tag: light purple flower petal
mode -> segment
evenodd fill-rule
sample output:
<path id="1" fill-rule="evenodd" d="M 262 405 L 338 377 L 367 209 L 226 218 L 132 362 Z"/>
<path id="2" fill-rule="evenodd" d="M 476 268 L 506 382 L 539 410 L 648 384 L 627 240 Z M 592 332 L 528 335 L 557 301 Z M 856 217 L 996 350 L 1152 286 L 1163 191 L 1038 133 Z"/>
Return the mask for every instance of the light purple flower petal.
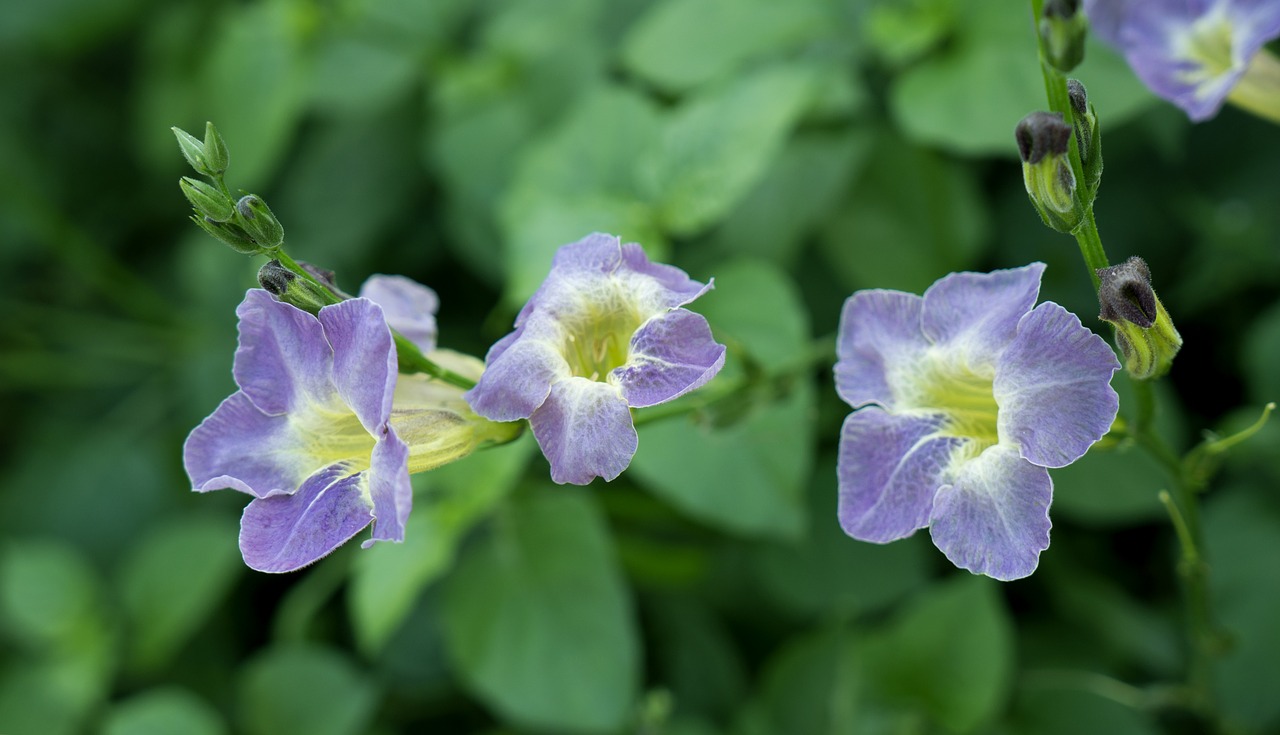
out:
<path id="1" fill-rule="evenodd" d="M 885 411 L 876 406 L 869 406 L 851 413 L 844 423 L 840 443 L 837 468 L 839 489 L 838 518 L 846 533 L 860 540 L 883 543 L 903 538 L 928 525 L 936 492 L 955 452 L 966 441 L 960 438 L 935 436 L 944 418 L 940 416 L 900 416 Z"/>
<path id="2" fill-rule="evenodd" d="M 202 492 L 230 488 L 262 498 L 274 495 L 292 493 L 314 468 L 295 461 L 297 455 L 291 452 L 291 438 L 287 417 L 264 414 L 244 393 L 238 391 L 230 396 L 190 434 L 184 446 L 184 464 L 195 491 Z"/>
<path id="3" fill-rule="evenodd" d="M 389 425 L 382 436 L 377 442 L 371 455 L 371 467 L 368 473 L 373 514 L 376 518 L 372 538 L 362 544 L 362 548 L 369 548 L 376 541 L 386 540 L 398 542 L 403 541 L 405 524 L 412 507 L 412 489 L 408 469 L 409 447 Z"/>
<path id="4" fill-rule="evenodd" d="M 682 270 L 676 267 L 649 261 L 642 248 L 637 243 L 629 243 L 621 246 L 622 259 L 627 269 L 637 273 L 641 273 L 654 279 L 666 293 L 664 305 L 668 308 L 676 308 L 690 303 L 714 287 L 713 281 L 704 284 L 692 279 Z"/>
<path id="5" fill-rule="evenodd" d="M 723 366 L 726 348 L 715 342 L 706 319 L 701 315 L 682 309 L 678 309 L 648 322 L 637 331 L 631 341 L 631 356 L 627 364 L 614 370 L 613 374 L 627 403 L 633 407 L 646 407 L 669 401 L 701 386 L 711 379 Z"/>
<path id="6" fill-rule="evenodd" d="M 1085 328 L 1077 317 L 1055 303 L 1045 302 L 1021 319 L 1017 336 L 1000 358 L 993 388 L 999 407 L 998 428 L 1002 444 L 1008 441 L 1020 447 L 1021 456 L 1034 464 L 1044 467 L 1064 467 L 1079 458 L 1110 429 L 1118 409 L 1118 396 L 1110 386 L 1111 375 L 1121 367 L 1112 350 L 1102 339 Z"/>
<path id="7" fill-rule="evenodd" d="M 1033 263 L 1024 267 L 983 273 L 951 273 L 933 284 L 925 293 L 921 319 L 922 331 L 935 344 L 952 344 L 963 351 L 970 366 L 988 362 L 1014 338 L 1019 320 L 1035 305 L 1045 264 Z"/>
<path id="8" fill-rule="evenodd" d="M 836 389 L 842 400 L 856 408 L 873 402 L 892 410 L 896 404 L 893 388 L 897 382 L 890 373 L 898 369 L 911 369 L 929 345 L 921 330 L 920 322 L 923 300 L 920 296 L 897 291 L 876 289 L 860 291 L 852 295 L 844 304 L 838 330 L 837 361 L 834 367 Z"/>
<path id="9" fill-rule="evenodd" d="M 930 531 L 934 544 L 958 567 L 1006 581 L 1028 576 L 1036 569 L 1040 552 L 1048 547 L 1051 524 L 1048 515 L 1052 494 L 1052 483 L 1047 471 L 1020 458 L 1015 448 L 997 445 L 959 466 L 951 484 L 941 487 L 934 502 Z"/>
<path id="10" fill-rule="evenodd" d="M 352 410 L 369 433 L 376 436 L 390 415 L 393 393 L 398 373 L 396 354 L 390 332 L 379 307 L 371 301 L 362 298 L 348 300 L 320 309 L 318 317 L 332 351 L 332 383 L 343 400 Z"/>
<path id="11" fill-rule="evenodd" d="M 633 425 L 629 407 L 616 388 L 608 384 L 575 377 L 556 382 L 546 402 L 530 417 L 530 425 L 542 451 L 550 463 L 552 479 L 557 483 L 588 484 L 598 475 L 608 481 L 615 479 L 629 464 L 637 448 L 638 438 Z"/>
<path id="12" fill-rule="evenodd" d="M 330 383 L 331 350 L 318 321 L 311 315 L 295 307 L 277 301 L 265 290 L 251 289 L 237 309 L 240 337 L 233 368 L 236 383 L 257 407 L 266 413 L 277 415 L 287 413 L 296 402 L 311 399 L 323 400 L 334 391 Z"/>
<path id="13" fill-rule="evenodd" d="M 258 571 L 279 573 L 293 571 L 324 557 L 368 525 L 374 519 L 362 493 L 363 472 L 348 476 L 342 465 L 334 465 L 307 479 L 295 494 L 256 499 L 245 508 L 241 523 L 240 546 L 246 564 Z"/>
<path id="14" fill-rule="evenodd" d="M 529 417 L 546 401 L 554 383 L 569 377 L 569 368 L 556 343 L 550 339 L 539 339 L 530 334 L 527 338 L 500 342 L 491 349 L 486 368 L 476 386 L 465 393 L 464 397 L 478 415 L 495 421 L 510 421 Z M 493 357 L 493 352 L 501 347 L 497 357 Z"/>
<path id="15" fill-rule="evenodd" d="M 437 326 L 435 315 L 439 307 L 438 295 L 431 289 L 403 276 L 375 274 L 365 281 L 361 288 L 359 295 L 372 301 L 381 307 L 388 325 L 410 341 L 424 353 L 430 352 L 436 348 Z"/>

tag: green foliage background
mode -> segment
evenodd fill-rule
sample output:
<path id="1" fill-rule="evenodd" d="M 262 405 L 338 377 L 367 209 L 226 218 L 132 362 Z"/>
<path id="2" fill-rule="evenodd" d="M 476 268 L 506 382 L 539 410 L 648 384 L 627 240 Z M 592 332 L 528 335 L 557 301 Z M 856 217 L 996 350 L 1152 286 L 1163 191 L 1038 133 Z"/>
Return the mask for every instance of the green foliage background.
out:
<path id="1" fill-rule="evenodd" d="M 965 733 L 1195 732 L 1195 721 L 1163 705 L 1186 667 L 1174 539 L 1155 495 L 1170 481 L 1137 449 L 1112 446 L 1054 474 L 1053 541 L 1034 577 L 1003 585 L 953 569 L 922 534 L 882 548 L 845 538 L 835 522 L 834 446 L 845 409 L 830 386 L 830 340 L 843 298 L 862 287 L 920 290 L 948 271 L 1048 263 L 1042 297 L 1064 304 L 1105 335 L 1074 242 L 1041 226 L 1023 191 L 1011 130 L 1024 113 L 1045 107 L 1026 4 L 1012 0 L 546 0 L 274 0 L 166 3 L 155 0 L 23 0 L 0 5 L 0 244 L 0 731 L 7 735 L 301 733 Z M 180 461 L 184 436 L 233 389 L 234 309 L 258 268 L 191 227 L 176 179 L 187 172 L 168 127 L 199 131 L 213 119 L 231 146 L 230 184 L 263 195 L 283 222 L 292 255 L 335 269 L 348 288 L 375 272 L 403 272 L 440 292 L 442 343 L 481 356 L 544 276 L 555 248 L 595 230 L 615 233 L 718 287 L 697 304 L 736 355 L 720 378 L 755 386 L 730 406 L 645 424 L 633 468 L 608 486 L 555 487 L 529 438 L 419 477 L 406 543 L 363 551 L 352 543 L 308 570 L 279 578 L 246 571 L 236 551 L 238 493 L 191 494 Z M 1280 129 L 1229 109 L 1199 127 L 1145 91 L 1110 50 L 1091 45 L 1081 77 L 1103 122 L 1106 169 L 1096 214 L 1113 262 L 1140 253 L 1187 343 L 1161 393 L 1162 421 L 1174 446 L 1187 447 L 1204 428 L 1242 427 L 1280 393 Z M 1215 611 L 1229 641 L 1213 675 L 1221 709 L 1241 733 L 1280 729 L 1279 430 L 1274 425 L 1232 454 L 1204 509 Z"/>

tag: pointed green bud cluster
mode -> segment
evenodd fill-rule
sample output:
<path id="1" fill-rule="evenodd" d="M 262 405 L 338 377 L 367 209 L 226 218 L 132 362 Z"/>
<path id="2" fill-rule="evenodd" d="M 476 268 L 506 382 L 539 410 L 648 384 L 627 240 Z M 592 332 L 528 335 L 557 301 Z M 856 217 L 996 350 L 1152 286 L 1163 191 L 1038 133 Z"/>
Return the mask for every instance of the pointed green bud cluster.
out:
<path id="1" fill-rule="evenodd" d="M 1064 74 L 1069 72 L 1079 65 L 1083 59 L 1088 25 L 1085 14 L 1081 10 L 1079 0 L 1046 0 L 1038 26 L 1038 30 L 1042 40 L 1047 63 Z"/>
<path id="2" fill-rule="evenodd" d="M 276 249 L 283 243 L 284 231 L 282 226 L 263 200 L 255 195 L 249 194 L 240 198 L 235 204 L 237 222 L 253 240 L 266 250 Z"/>
<path id="3" fill-rule="evenodd" d="M 300 277 L 277 260 L 271 260 L 259 269 L 258 280 L 260 285 L 279 300 L 313 314 L 317 313 L 321 308 L 333 302 L 333 298 L 314 283 L 305 278 Z"/>
<path id="4" fill-rule="evenodd" d="M 1015 134 L 1023 169 L 1024 181 L 1029 197 L 1046 225 L 1061 232 L 1071 232 L 1083 221 L 1084 212 L 1075 195 L 1076 183 L 1068 155 L 1072 126 L 1066 123 L 1060 113 L 1034 112 L 1023 119 L 1016 128 Z"/>
<path id="5" fill-rule="evenodd" d="M 215 178 L 224 174 L 229 164 L 229 154 L 224 140 L 211 122 L 207 122 L 203 141 L 176 127 L 171 128 L 175 135 L 183 155 L 194 170 L 201 174 Z"/>
<path id="6" fill-rule="evenodd" d="M 183 177 L 179 183 L 184 194 L 198 214 L 215 222 L 221 223 L 230 220 L 235 213 L 234 204 L 221 192 L 209 183 L 188 177 Z"/>
<path id="7" fill-rule="evenodd" d="M 1074 79 L 1069 79 L 1067 84 L 1069 101 L 1072 107 L 1073 125 L 1079 147 L 1084 174 L 1087 195 L 1086 200 L 1091 202 L 1095 197 L 1102 173 L 1101 137 L 1097 117 L 1092 104 L 1088 100 L 1086 89 L 1082 83 Z"/>
<path id="8" fill-rule="evenodd" d="M 1151 285 L 1149 268 L 1141 258 L 1134 256 L 1123 264 L 1096 270 L 1100 280 L 1099 297 L 1101 311 L 1099 318 L 1112 324 L 1115 328 L 1116 342 L 1123 356 L 1126 371 L 1134 378 L 1143 380 L 1159 377 L 1168 372 L 1174 357 L 1182 345 L 1182 340 L 1163 305 L 1157 297 Z"/>

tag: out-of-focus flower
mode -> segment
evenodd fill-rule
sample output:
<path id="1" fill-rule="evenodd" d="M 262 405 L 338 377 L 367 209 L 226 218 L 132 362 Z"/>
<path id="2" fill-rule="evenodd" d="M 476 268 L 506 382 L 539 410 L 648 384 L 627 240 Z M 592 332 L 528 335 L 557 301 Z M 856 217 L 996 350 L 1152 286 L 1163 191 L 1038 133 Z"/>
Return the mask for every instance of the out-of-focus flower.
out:
<path id="1" fill-rule="evenodd" d="M 510 439 L 510 427 L 480 419 L 464 402 L 461 389 L 418 375 L 397 376 L 396 352 L 382 307 L 367 298 L 350 299 L 321 309 L 314 315 L 274 299 L 265 290 L 253 289 L 238 308 L 240 340 L 232 370 L 239 388 L 191 433 L 184 448 L 184 463 L 196 492 L 231 488 L 254 496 L 242 516 L 240 546 L 247 565 L 266 572 L 292 571 L 323 557 L 374 521 L 373 533 L 365 548 L 378 540 L 401 541 L 412 500 L 409 475 L 461 458 L 486 441 Z M 457 372 L 478 378 L 482 367 L 478 360 L 438 350 L 431 357 Z"/>
<path id="2" fill-rule="evenodd" d="M 706 383 L 723 367 L 725 347 L 715 342 L 705 318 L 682 307 L 713 287 L 692 280 L 679 268 L 650 262 L 638 244 L 621 244 L 618 237 L 596 233 L 558 250 L 549 275 L 518 315 L 514 330 L 489 350 L 484 374 L 466 397 L 477 414 L 500 422 L 527 418 L 557 483 L 588 484 L 597 476 L 612 481 L 629 465 L 639 443 L 629 409 L 665 403 Z"/>
<path id="3" fill-rule="evenodd" d="M 1280 34 L 1280 4 L 1272 0 L 1085 0 L 1085 10 L 1092 28 L 1105 41 L 1122 52 L 1139 78 L 1154 92 L 1182 108 L 1196 122 L 1215 116 L 1225 100 L 1280 122 L 1280 61 L 1262 47 Z"/>
<path id="4" fill-rule="evenodd" d="M 841 317 L 835 378 L 839 396 L 856 409 L 844 422 L 839 451 L 839 520 L 846 533 L 861 540 L 886 544 L 928 526 L 935 544 L 957 566 L 1005 581 L 1031 575 L 1049 541 L 1052 483 L 1046 468 L 1067 466 L 1107 432 L 1117 413 L 1119 399 L 1108 383 L 1120 365 L 1109 347 L 1069 312 L 1051 301 L 1035 305 L 1044 264 L 1036 263 L 1021 268 L 987 273 L 953 273 L 937 281 L 922 296 L 889 290 L 858 291 L 847 300 Z"/>

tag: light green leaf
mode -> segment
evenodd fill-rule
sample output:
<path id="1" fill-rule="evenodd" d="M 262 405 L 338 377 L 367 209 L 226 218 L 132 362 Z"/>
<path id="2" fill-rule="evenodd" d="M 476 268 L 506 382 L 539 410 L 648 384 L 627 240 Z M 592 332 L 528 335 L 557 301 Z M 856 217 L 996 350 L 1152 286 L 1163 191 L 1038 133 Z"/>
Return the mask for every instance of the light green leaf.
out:
<path id="1" fill-rule="evenodd" d="M 807 354 L 809 331 L 808 316 L 796 286 L 784 273 L 767 263 L 746 259 L 739 259 L 719 266 L 714 274 L 716 288 L 691 306 L 709 319 L 716 338 L 731 345 L 731 350 L 742 350 L 766 372 L 783 371 Z"/>
<path id="2" fill-rule="evenodd" d="M 800 133 L 789 142 L 754 189 L 739 202 L 710 237 L 711 243 L 725 255 L 756 255 L 786 265 L 798 258 L 804 241 L 810 232 L 836 204 L 851 178 L 857 174 L 871 150 L 872 136 L 868 130 L 858 127 L 836 133 Z"/>
<path id="3" fill-rule="evenodd" d="M 234 524 L 227 519 L 215 516 L 192 516 L 167 521 L 157 525 L 132 549 L 120 572 L 119 585 L 123 605 L 129 624 L 132 661 L 142 669 L 153 669 L 167 663 L 203 622 L 213 615 L 244 567 L 237 548 Z"/>
<path id="4" fill-rule="evenodd" d="M 828 221 L 820 239 L 823 255 L 847 288 L 890 288 L 920 293 L 937 279 L 951 271 L 972 267 L 978 260 L 988 227 L 985 205 L 972 169 L 948 160 L 928 150 L 910 144 L 887 132 L 877 138 L 871 156 L 844 203 Z"/>
<path id="5" fill-rule="evenodd" d="M 276 735 L 287 732 L 306 733 L 310 735 L 358 735 L 365 733 L 374 713 L 377 693 L 371 681 L 345 657 L 332 649 L 306 646 L 302 647 L 278 647 L 266 649 L 241 670 L 238 694 L 238 708 L 241 726 L 246 735 Z"/>
<path id="6" fill-rule="evenodd" d="M 83 557 L 70 546 L 58 542 L 39 540 L 15 541 L 7 542 L 0 550 L 0 630 L 4 630 L 8 638 L 33 651 L 65 650 L 76 645 L 88 629 L 95 628 L 103 615 L 100 589 L 96 574 Z"/>
<path id="7" fill-rule="evenodd" d="M 762 69 L 732 80 L 719 87 L 705 90 L 683 102 L 669 121 L 656 154 L 645 162 L 645 184 L 658 205 L 660 221 L 668 231 L 682 236 L 695 233 L 719 221 L 756 185 L 783 145 L 792 128 L 811 99 L 816 77 L 812 69 L 801 65 L 785 65 Z"/>
<path id="8" fill-rule="evenodd" d="M 930 588 L 908 606 L 884 631 L 867 642 L 868 669 L 877 673 L 873 680 L 886 700 L 914 710 L 923 711 L 944 727 L 957 732 L 970 732 L 994 719 L 1008 697 L 1013 680 L 1014 646 L 1012 623 L 1001 599 L 998 583 L 982 577 L 964 575 Z"/>
<path id="9" fill-rule="evenodd" d="M 421 51 L 412 47 L 406 48 L 382 38 L 376 41 L 360 37 L 341 36 L 327 40 L 318 50 L 310 81 L 311 103 L 321 111 L 338 114 L 370 116 L 385 108 L 411 89 L 422 66 Z"/>
<path id="10" fill-rule="evenodd" d="M 458 545 L 467 532 L 490 513 L 512 488 L 526 465 L 534 446 L 531 436 L 526 436 L 513 443 L 484 451 L 414 478 L 418 490 L 402 544 L 377 544 L 356 556 L 348 589 L 348 602 L 354 630 L 361 649 L 368 655 L 379 651 L 399 628 L 424 589 L 449 570 L 453 563 Z"/>
<path id="11" fill-rule="evenodd" d="M 746 416 L 726 426 L 715 426 L 691 417 L 668 418 L 639 426 L 639 450 L 630 468 L 637 479 L 658 496 L 692 517 L 737 534 L 797 538 L 806 527 L 804 488 L 812 466 L 814 391 L 809 381 L 799 381 L 790 386 L 789 393 L 767 403 L 746 406 Z"/>
<path id="12" fill-rule="evenodd" d="M 653 5 L 631 28 L 622 45 L 622 61 L 632 71 L 669 92 L 680 93 L 709 82 L 727 77 L 754 60 L 776 56 L 798 48 L 829 32 L 833 25 L 828 9 L 821 3 L 803 0 L 783 3 L 764 0 L 662 0 Z"/>
<path id="13" fill-rule="evenodd" d="M 145 691 L 115 705 L 105 714 L 100 735 L 224 735 L 229 731 L 220 715 L 208 704 L 186 690 L 174 687 L 165 687 Z"/>
<path id="14" fill-rule="evenodd" d="M 590 489 L 540 487 L 537 491 L 513 498 L 494 522 L 490 535 L 469 551 L 445 583 L 441 621 L 450 654 L 464 683 L 503 718 L 523 726 L 559 732 L 617 730 L 632 711 L 638 682 L 638 640 L 627 592 L 609 542 L 608 531 L 589 496 Z"/>

